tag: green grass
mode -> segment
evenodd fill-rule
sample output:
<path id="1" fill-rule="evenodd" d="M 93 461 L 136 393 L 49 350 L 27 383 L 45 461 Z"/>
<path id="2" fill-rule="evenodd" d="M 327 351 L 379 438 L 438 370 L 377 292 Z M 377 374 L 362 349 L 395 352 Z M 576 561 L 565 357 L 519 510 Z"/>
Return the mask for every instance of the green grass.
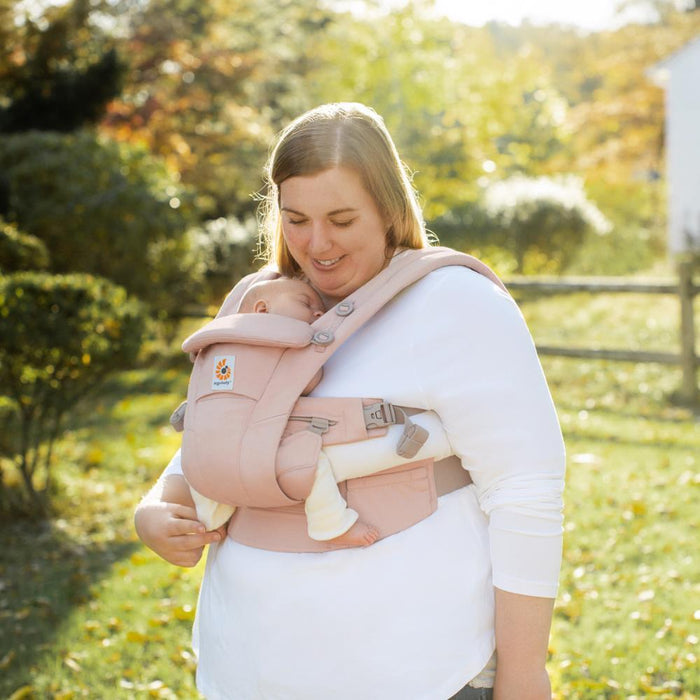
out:
<path id="1" fill-rule="evenodd" d="M 193 658 L 188 644 L 201 568 L 181 570 L 161 562 L 138 543 L 131 525 L 133 507 L 177 447 L 178 438 L 167 425 L 167 417 L 185 391 L 188 363 L 165 358 L 111 380 L 98 399 L 80 410 L 56 451 L 56 468 L 60 483 L 57 517 L 46 523 L 14 522 L 0 525 L 3 545 L 0 566 L 0 697 L 53 698 L 195 698 Z M 547 357 L 543 359 L 569 449 L 564 561 L 552 637 L 550 667 L 556 699 L 695 698 L 700 694 L 700 674 L 697 661 L 700 614 L 697 501 L 699 486 L 700 435 L 694 413 L 670 400 L 682 380 L 676 368 Z M 523 310 L 539 343 L 669 350 L 676 350 L 677 313 L 672 299 L 613 295 L 590 298 L 580 295 L 524 302 Z"/>

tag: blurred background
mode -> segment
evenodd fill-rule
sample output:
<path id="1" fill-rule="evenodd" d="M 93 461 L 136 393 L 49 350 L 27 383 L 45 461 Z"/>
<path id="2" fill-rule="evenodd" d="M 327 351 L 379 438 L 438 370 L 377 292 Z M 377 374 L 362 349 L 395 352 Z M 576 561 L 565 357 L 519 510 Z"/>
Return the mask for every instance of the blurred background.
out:
<path id="1" fill-rule="evenodd" d="M 554 356 L 543 359 L 569 448 L 570 474 L 565 560 L 552 645 L 552 673 L 556 698 L 699 697 L 698 642 L 697 488 L 697 364 L 680 373 L 677 262 L 697 263 L 700 218 L 681 257 L 668 253 L 667 83 L 659 76 L 676 55 L 690 56 L 688 94 L 700 95 L 700 3 L 696 0 L 590 0 L 586 3 L 422 0 L 67 0 L 0 0 L 0 537 L 0 695 L 18 698 L 196 697 L 188 639 L 200 571 L 172 570 L 140 547 L 130 526 L 133 507 L 179 445 L 166 420 L 186 391 L 189 364 L 178 343 L 218 305 L 237 279 L 257 267 L 257 196 L 263 184 L 262 170 L 276 133 L 301 112 L 325 102 L 364 101 L 383 116 L 418 190 L 428 228 L 441 243 L 479 256 L 510 281 L 539 346 L 568 345 L 654 351 L 644 362 Z M 581 287 L 556 298 L 531 291 L 524 280 L 622 277 L 627 294 L 593 294 Z M 698 322 L 691 290 L 683 327 Z"/>

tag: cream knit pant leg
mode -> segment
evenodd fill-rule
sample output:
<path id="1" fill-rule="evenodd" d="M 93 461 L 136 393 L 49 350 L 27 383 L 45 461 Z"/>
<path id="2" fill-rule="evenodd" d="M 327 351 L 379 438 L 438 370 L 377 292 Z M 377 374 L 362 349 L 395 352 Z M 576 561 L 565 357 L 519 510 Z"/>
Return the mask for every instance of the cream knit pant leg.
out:
<path id="1" fill-rule="evenodd" d="M 357 512 L 349 508 L 338 490 L 337 483 L 347 479 L 365 476 L 397 466 L 430 457 L 439 460 L 451 455 L 452 451 L 441 423 L 435 413 L 427 411 L 411 417 L 412 421 L 428 430 L 428 438 L 416 457 L 408 459 L 396 455 L 396 448 L 404 427 L 400 425 L 391 426 L 384 436 L 350 444 L 328 446 L 321 451 L 313 485 L 305 504 L 309 537 L 320 541 L 332 539 L 346 532 L 358 519 Z"/>

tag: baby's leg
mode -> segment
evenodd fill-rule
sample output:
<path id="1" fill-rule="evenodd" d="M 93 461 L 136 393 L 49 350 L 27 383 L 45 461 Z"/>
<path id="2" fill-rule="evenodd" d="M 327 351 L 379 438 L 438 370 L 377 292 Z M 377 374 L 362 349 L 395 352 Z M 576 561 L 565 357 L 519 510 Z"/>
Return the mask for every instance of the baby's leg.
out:
<path id="1" fill-rule="evenodd" d="M 235 510 L 234 507 L 214 501 L 214 500 L 204 496 L 190 486 L 190 492 L 195 505 L 198 519 L 203 523 L 208 531 L 215 530 L 229 520 Z"/>
<path id="2" fill-rule="evenodd" d="M 331 464 L 333 473 L 338 482 L 348 479 L 366 476 L 404 464 L 433 457 L 436 461 L 450 456 L 453 452 L 439 418 L 433 411 L 427 411 L 411 416 L 411 421 L 428 430 L 428 438 L 415 456 L 411 458 L 400 457 L 395 451 L 403 431 L 403 425 L 391 425 L 386 435 L 354 443 L 325 446 L 324 451 Z"/>
<path id="3" fill-rule="evenodd" d="M 350 546 L 365 546 L 371 544 L 379 538 L 379 532 L 372 526 L 358 521 L 358 513 L 352 509 L 348 508 L 337 487 L 336 478 L 324 453 L 321 451 L 312 488 L 305 502 L 305 508 L 309 536 L 313 539 L 321 541 L 333 540 L 335 543 Z"/>

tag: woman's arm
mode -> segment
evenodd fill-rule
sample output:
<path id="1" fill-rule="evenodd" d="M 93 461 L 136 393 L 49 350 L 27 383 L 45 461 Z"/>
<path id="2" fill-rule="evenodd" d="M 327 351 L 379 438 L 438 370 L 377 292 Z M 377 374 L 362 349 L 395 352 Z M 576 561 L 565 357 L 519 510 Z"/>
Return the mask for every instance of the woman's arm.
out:
<path id="1" fill-rule="evenodd" d="M 496 606 L 496 639 L 497 653 L 496 698 L 550 698 L 549 683 L 545 667 L 548 638 L 561 558 L 562 534 L 562 495 L 565 460 L 563 442 L 551 398 L 529 332 L 514 302 L 484 278 L 467 271 L 448 269 L 435 272 L 430 290 L 420 299 L 424 305 L 416 318 L 435 318 L 434 309 L 444 310 L 445 318 L 436 319 L 427 333 L 416 336 L 414 362 L 421 370 L 426 406 L 438 412 L 453 447 L 472 476 L 481 508 L 489 518 L 489 535 Z"/>
<path id="2" fill-rule="evenodd" d="M 204 546 L 221 540 L 224 535 L 221 529 L 207 532 L 204 525 L 197 520 L 197 516 L 188 485 L 183 475 L 166 471 L 159 479 L 137 507 L 135 512 L 134 521 L 137 534 L 146 545 L 165 560 L 178 566 L 191 567 L 197 564 L 202 554 Z"/>
<path id="3" fill-rule="evenodd" d="M 547 657 L 549 635 L 554 599 L 528 596 L 508 592 L 495 588 L 495 625 L 497 658 L 494 700 L 510 700 L 514 698 L 521 700 L 551 700 L 551 688 L 545 665 Z"/>

